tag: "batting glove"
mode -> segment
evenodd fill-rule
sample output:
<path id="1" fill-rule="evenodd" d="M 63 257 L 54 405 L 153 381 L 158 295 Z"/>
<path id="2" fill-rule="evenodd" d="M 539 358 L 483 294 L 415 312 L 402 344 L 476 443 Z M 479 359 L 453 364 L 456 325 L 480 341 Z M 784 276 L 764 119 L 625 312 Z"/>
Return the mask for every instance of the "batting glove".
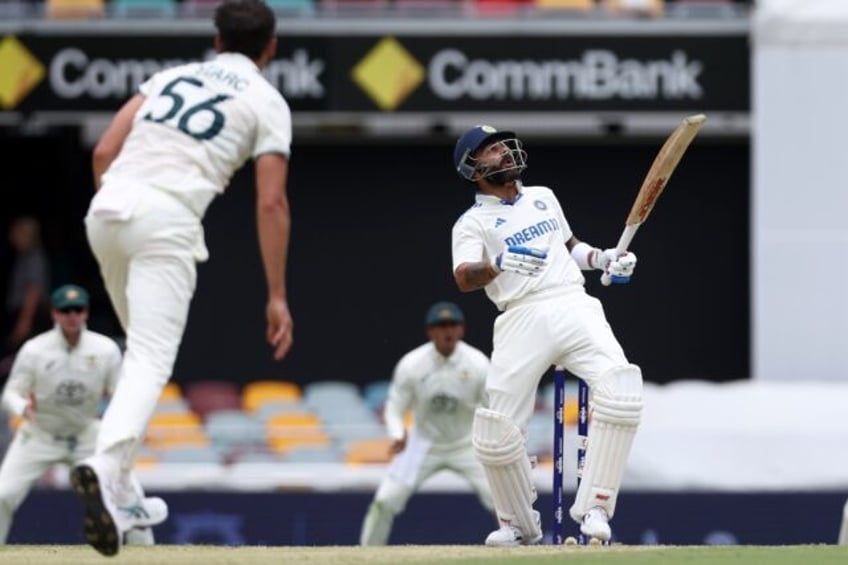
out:
<path id="1" fill-rule="evenodd" d="M 495 269 L 499 272 L 506 271 L 511 272 L 525 276 L 534 277 L 538 276 L 544 269 L 547 265 L 547 251 L 540 249 L 530 247 L 518 246 L 509 246 L 505 251 L 497 256 L 492 263 Z"/>
<path id="2" fill-rule="evenodd" d="M 608 252 L 612 252 L 612 258 L 607 263 L 605 270 L 609 275 L 611 283 L 620 284 L 624 284 L 629 283 L 636 266 L 637 259 L 634 253 L 628 251 L 615 259 L 615 249 L 608 249 L 603 252 L 604 257 L 609 258 Z"/>

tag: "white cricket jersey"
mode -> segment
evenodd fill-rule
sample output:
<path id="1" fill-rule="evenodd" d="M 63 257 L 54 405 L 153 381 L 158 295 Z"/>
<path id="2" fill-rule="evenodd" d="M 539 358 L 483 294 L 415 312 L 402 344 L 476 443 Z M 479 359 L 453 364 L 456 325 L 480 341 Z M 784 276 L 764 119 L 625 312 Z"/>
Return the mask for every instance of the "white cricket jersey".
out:
<path id="1" fill-rule="evenodd" d="M 510 302 L 530 294 L 565 285 L 584 285 L 585 279 L 564 243 L 573 236 L 559 202 L 552 190 L 543 186 L 519 187 L 519 197 L 513 202 L 504 201 L 495 196 L 477 193 L 475 204 L 459 218 L 452 229 L 453 272 L 462 264 L 470 262 L 489 261 L 513 245 L 532 247 L 546 250 L 548 265 L 539 277 L 530 277 L 504 271 L 485 286 L 486 294 L 502 312 Z"/>
<path id="2" fill-rule="evenodd" d="M 449 447 L 470 441 L 472 423 L 475 410 L 482 402 L 485 382 L 489 361 L 486 354 L 460 340 L 450 357 L 443 357 L 430 341 L 405 354 L 396 365 L 384 412 L 385 420 L 390 438 L 399 439 L 404 435 L 404 414 L 411 408 L 413 416 L 413 425 L 418 435 L 432 442 L 433 447 Z"/>
<path id="3" fill-rule="evenodd" d="M 245 56 L 237 53 L 220 53 L 212 61 L 191 63 L 161 71 L 142 84 L 139 89 L 146 99 L 135 116 L 132 129 L 119 155 L 103 175 L 103 183 L 143 184 L 174 193 L 201 218 L 216 195 L 223 192 L 232 176 L 248 159 L 266 153 L 279 153 L 289 157 L 292 134 L 290 109 L 281 94 L 263 77 L 255 63 Z"/>
<path id="4" fill-rule="evenodd" d="M 107 336 L 84 329 L 76 346 L 71 349 L 60 328 L 56 327 L 28 340 L 18 352 L 2 395 L 3 406 L 8 412 L 21 416 L 31 393 L 36 397 L 35 426 L 53 435 L 64 437 L 77 435 L 99 416 L 101 401 L 113 391 L 118 378 L 121 361 L 121 353 L 117 344 Z"/>

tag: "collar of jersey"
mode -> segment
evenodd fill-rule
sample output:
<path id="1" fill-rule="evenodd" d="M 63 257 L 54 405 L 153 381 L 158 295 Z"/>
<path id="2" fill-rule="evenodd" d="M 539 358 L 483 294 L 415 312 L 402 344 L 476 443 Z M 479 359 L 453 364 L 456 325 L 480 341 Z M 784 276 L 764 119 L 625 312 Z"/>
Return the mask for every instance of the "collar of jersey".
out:
<path id="1" fill-rule="evenodd" d="M 72 347 L 65 337 L 60 325 L 55 322 L 53 330 L 58 340 L 67 351 L 72 351 L 79 347 L 83 340 L 87 329 L 87 325 L 83 323 L 80 338 L 75 347 Z"/>
<path id="2" fill-rule="evenodd" d="M 523 196 L 523 192 L 519 191 L 514 201 L 505 200 L 493 195 L 477 192 L 475 196 L 476 201 L 482 205 L 500 205 L 511 206 L 516 204 Z"/>
<path id="3" fill-rule="evenodd" d="M 245 55 L 240 53 L 232 52 L 224 52 L 216 54 L 216 60 L 250 68 L 259 73 L 259 69 L 255 62 Z"/>

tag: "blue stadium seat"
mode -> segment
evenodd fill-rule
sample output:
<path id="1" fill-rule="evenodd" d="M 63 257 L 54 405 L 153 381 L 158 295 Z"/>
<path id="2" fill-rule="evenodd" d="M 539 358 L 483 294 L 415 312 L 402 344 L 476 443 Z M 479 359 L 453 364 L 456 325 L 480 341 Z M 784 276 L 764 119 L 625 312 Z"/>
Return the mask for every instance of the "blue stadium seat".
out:
<path id="1" fill-rule="evenodd" d="M 363 395 L 365 402 L 371 410 L 377 412 L 381 411 L 386 401 L 390 384 L 390 380 L 382 380 L 369 383 L 364 387 Z"/>
<path id="2" fill-rule="evenodd" d="M 296 446 L 289 449 L 283 454 L 283 460 L 288 463 L 337 463 L 343 461 L 343 453 L 337 448 L 333 446 L 322 446 L 305 445 L 301 446 Z"/>
<path id="3" fill-rule="evenodd" d="M 159 460 L 162 463 L 212 463 L 219 464 L 223 462 L 223 457 L 220 452 L 213 448 L 208 446 L 187 446 L 183 447 L 172 447 L 158 450 Z"/>
<path id="4" fill-rule="evenodd" d="M 314 13 L 315 9 L 313 0 L 267 0 L 267 4 L 274 10 L 275 14 L 284 16 L 289 15 L 308 15 Z"/>
<path id="5" fill-rule="evenodd" d="M 206 433 L 213 447 L 223 451 L 239 446 L 265 445 L 266 435 L 265 425 L 257 418 L 238 410 L 223 410 L 207 414 L 205 425 Z"/>
<path id="6" fill-rule="evenodd" d="M 260 421 L 265 422 L 271 417 L 280 414 L 287 414 L 308 412 L 308 410 L 302 402 L 293 400 L 291 401 L 272 401 L 263 404 L 254 414 Z"/>
<path id="7" fill-rule="evenodd" d="M 178 10 L 178 3 L 174 0 L 111 0 L 109 7 L 111 15 L 116 18 L 171 18 L 176 17 Z"/>

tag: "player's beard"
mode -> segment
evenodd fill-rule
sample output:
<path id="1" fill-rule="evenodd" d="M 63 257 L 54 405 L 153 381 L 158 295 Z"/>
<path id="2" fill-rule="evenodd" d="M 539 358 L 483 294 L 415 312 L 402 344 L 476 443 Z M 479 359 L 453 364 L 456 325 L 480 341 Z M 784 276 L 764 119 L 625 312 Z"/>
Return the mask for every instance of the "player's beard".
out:
<path id="1" fill-rule="evenodd" d="M 487 181 L 495 185 L 505 185 L 511 182 L 519 180 L 521 176 L 521 169 L 517 168 L 512 168 L 514 169 L 503 170 L 490 174 L 485 177 Z"/>

